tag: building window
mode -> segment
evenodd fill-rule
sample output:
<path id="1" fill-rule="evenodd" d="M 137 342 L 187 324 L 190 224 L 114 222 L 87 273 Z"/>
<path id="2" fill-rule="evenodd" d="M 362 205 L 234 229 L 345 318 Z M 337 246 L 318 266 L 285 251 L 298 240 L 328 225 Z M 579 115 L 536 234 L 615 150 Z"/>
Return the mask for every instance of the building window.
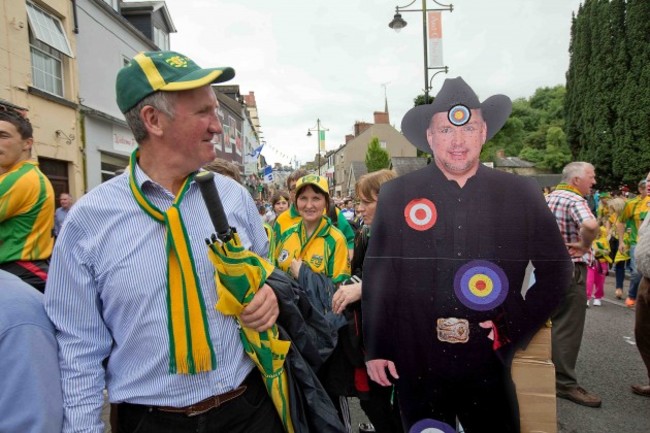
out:
<path id="1" fill-rule="evenodd" d="M 385 141 L 380 141 L 379 144 L 380 144 L 380 148 L 385 149 L 387 148 L 387 142 Z"/>
<path id="2" fill-rule="evenodd" d="M 43 91 L 63 97 L 62 67 L 61 54 L 47 45 L 30 37 L 30 44 L 32 71 L 32 78 L 33 86 Z"/>
<path id="3" fill-rule="evenodd" d="M 30 32 L 29 36 L 32 70 L 32 78 L 33 86 L 39 89 L 63 97 L 63 55 L 72 57 L 70 46 L 62 25 L 61 21 L 28 1 L 27 8 Z"/>
<path id="4" fill-rule="evenodd" d="M 169 50 L 169 37 L 168 33 L 154 26 L 154 43 L 162 50 Z"/>
<path id="5" fill-rule="evenodd" d="M 61 22 L 58 18 L 51 15 L 28 1 L 27 6 L 28 17 L 30 26 L 30 31 L 34 38 L 53 48 L 63 54 L 73 58 L 69 42 L 65 33 Z"/>

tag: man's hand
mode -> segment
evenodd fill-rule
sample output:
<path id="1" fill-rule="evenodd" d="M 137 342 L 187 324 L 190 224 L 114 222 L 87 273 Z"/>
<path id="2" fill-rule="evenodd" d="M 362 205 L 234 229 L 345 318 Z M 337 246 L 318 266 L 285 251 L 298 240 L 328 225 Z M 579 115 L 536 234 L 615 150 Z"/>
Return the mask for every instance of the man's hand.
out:
<path id="1" fill-rule="evenodd" d="M 585 254 L 590 250 L 590 247 L 585 247 L 582 242 L 578 241 L 579 242 L 570 243 L 566 243 L 567 248 L 569 253 L 572 258 L 576 258 L 581 257 Z"/>
<path id="2" fill-rule="evenodd" d="M 290 266 L 290 271 L 294 279 L 298 279 L 301 266 L 302 266 L 302 260 L 301 260 L 294 258 L 291 263 Z"/>
<path id="3" fill-rule="evenodd" d="M 339 286 L 338 290 L 334 293 L 332 303 L 332 309 L 335 314 L 342 314 L 346 307 L 348 305 L 361 299 L 362 287 L 362 283 L 356 283 L 348 285 L 343 285 Z"/>
<path id="4" fill-rule="evenodd" d="M 391 361 L 386 360 L 382 359 L 374 359 L 366 362 L 367 371 L 370 379 L 382 386 L 388 386 L 392 385 L 386 373 L 387 368 L 390 374 L 394 379 L 398 379 L 399 377 L 396 370 L 395 364 Z"/>
<path id="5" fill-rule="evenodd" d="M 259 332 L 266 331 L 274 325 L 279 313 L 279 305 L 275 294 L 273 290 L 268 284 L 264 284 L 254 296 L 252 300 L 244 309 L 240 317 L 243 325 Z"/>

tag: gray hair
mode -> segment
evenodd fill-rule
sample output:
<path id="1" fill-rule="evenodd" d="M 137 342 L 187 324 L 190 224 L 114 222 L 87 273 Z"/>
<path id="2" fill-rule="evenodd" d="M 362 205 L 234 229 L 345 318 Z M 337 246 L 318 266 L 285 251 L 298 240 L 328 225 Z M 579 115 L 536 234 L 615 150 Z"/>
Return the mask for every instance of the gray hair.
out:
<path id="1" fill-rule="evenodd" d="M 593 165 L 587 162 L 572 162 L 568 164 L 563 168 L 562 175 L 562 182 L 569 183 L 572 178 L 577 177 L 582 177 L 585 173 L 588 168 L 594 169 Z"/>
<path id="2" fill-rule="evenodd" d="M 175 92 L 169 92 L 157 91 L 147 96 L 137 103 L 135 106 L 125 113 L 125 119 L 133 134 L 136 141 L 140 144 L 148 137 L 148 132 L 140 115 L 141 109 L 148 105 L 165 114 L 173 120 L 174 114 Z"/>

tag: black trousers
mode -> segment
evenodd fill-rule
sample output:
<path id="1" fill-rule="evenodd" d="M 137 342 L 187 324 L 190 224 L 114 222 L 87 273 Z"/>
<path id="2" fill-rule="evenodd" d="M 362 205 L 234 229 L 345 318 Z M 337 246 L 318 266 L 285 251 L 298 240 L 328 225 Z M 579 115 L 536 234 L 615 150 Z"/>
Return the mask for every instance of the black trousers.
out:
<path id="1" fill-rule="evenodd" d="M 360 405 L 366 415 L 375 428 L 376 433 L 403 433 L 403 428 L 397 402 L 397 394 L 393 395 L 393 386 L 384 387 L 369 380 L 369 388 L 368 399 L 360 399 Z"/>
<path id="2" fill-rule="evenodd" d="M 259 432 L 280 433 L 284 432 L 280 419 L 257 370 L 253 370 L 244 382 L 247 386 L 246 391 L 240 396 L 220 406 L 202 414 L 190 417 L 183 414 L 171 413 L 160 411 L 153 407 L 124 403 L 118 404 L 117 422 L 118 428 L 116 433 L 255 433 Z"/>
<path id="3" fill-rule="evenodd" d="M 467 379 L 440 378 L 436 380 L 425 378 L 405 380 L 404 372 L 397 384 L 398 395 L 404 430 L 408 431 L 415 422 L 429 418 L 446 423 L 454 428 L 457 417 L 466 433 L 520 433 L 519 410 L 515 387 L 508 368 L 495 363 L 487 368 L 484 375 Z"/>

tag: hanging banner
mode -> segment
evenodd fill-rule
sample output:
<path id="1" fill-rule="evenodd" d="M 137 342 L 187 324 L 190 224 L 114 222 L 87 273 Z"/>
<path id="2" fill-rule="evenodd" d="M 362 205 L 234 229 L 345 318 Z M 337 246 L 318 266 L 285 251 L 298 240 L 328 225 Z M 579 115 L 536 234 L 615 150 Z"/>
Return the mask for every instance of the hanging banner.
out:
<path id="1" fill-rule="evenodd" d="M 319 147 L 320 151 L 325 151 L 325 131 L 323 130 L 319 130 Z"/>
<path id="2" fill-rule="evenodd" d="M 443 60 L 442 37 L 442 33 L 441 12 L 432 11 L 428 13 L 428 45 L 429 51 L 428 55 L 429 61 L 429 67 L 432 68 L 442 67 L 444 65 Z"/>

